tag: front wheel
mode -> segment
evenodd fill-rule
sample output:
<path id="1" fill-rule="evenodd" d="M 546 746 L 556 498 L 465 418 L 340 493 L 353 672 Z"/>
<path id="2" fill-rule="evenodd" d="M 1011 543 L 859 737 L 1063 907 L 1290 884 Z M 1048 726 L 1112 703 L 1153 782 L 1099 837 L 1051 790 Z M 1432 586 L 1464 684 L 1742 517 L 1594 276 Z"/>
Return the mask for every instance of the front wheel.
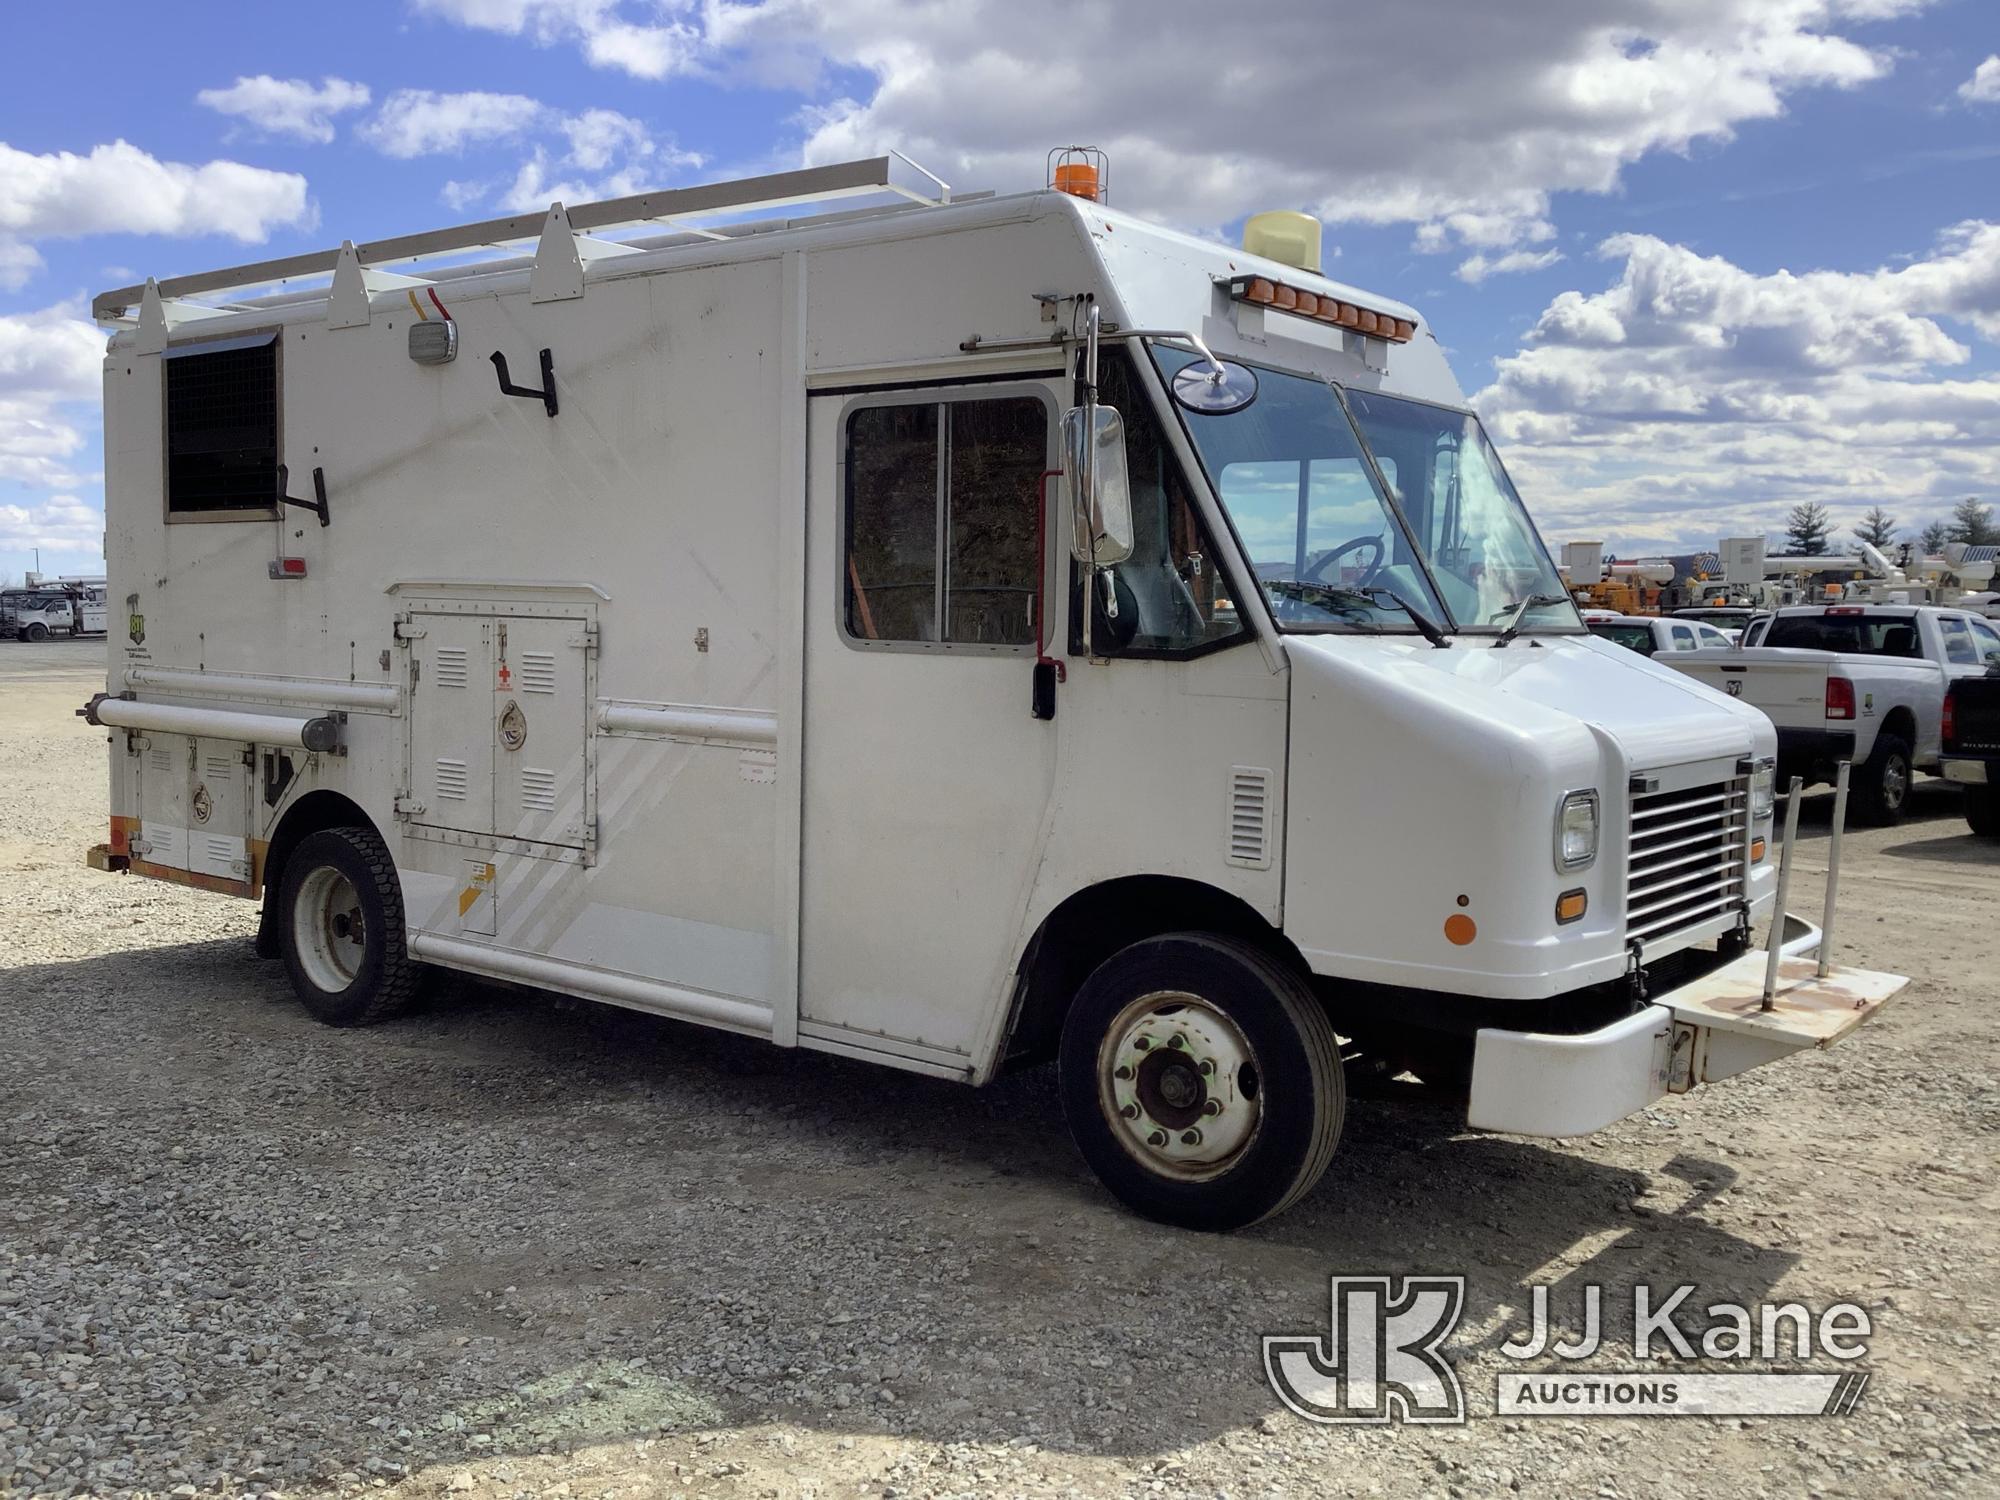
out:
<path id="1" fill-rule="evenodd" d="M 1996 798 L 1993 786 L 1989 784 L 1967 785 L 1965 789 L 1965 811 L 1967 822 L 1972 833 L 1985 838 L 2000 838 L 2000 798 Z"/>
<path id="2" fill-rule="evenodd" d="M 49 630 L 45 624 L 37 622 L 24 628 L 21 633 L 22 639 L 32 643 L 39 643 L 49 638 Z"/>
<path id="3" fill-rule="evenodd" d="M 1901 737 L 1885 732 L 1878 735 L 1869 760 L 1855 769 L 1851 807 L 1858 821 L 1869 826 L 1890 826 L 1900 822 L 1904 815 L 1913 778 L 1910 744 Z"/>
<path id="4" fill-rule="evenodd" d="M 1139 1214 L 1184 1228 L 1229 1231 L 1286 1209 L 1317 1182 L 1332 1159 L 1345 1115 L 1345 1087 L 1337 1040 L 1324 1009 L 1299 977 L 1248 944 L 1211 934 L 1178 934 L 1134 943 L 1104 962 L 1083 985 L 1066 1019 L 1058 1065 L 1064 1115 L 1081 1153 L 1108 1189 Z"/>
<path id="5" fill-rule="evenodd" d="M 401 1009 L 414 997 L 419 970 L 407 954 L 400 886 L 387 848 L 372 828 L 340 827 L 315 832 L 302 839 L 286 862 L 278 897 L 280 951 L 293 987 L 309 1013 L 326 1024 L 345 1027 L 369 1024 Z"/>

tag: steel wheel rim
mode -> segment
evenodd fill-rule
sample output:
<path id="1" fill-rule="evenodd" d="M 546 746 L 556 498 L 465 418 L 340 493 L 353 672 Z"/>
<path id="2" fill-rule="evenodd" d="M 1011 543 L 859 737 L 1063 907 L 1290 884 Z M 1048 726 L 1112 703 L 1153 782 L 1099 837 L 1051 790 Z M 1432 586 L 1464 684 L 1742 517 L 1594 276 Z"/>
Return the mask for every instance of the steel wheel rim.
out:
<path id="1" fill-rule="evenodd" d="M 1240 1027 L 1218 1006 L 1194 993 L 1158 990 L 1127 1003 L 1105 1031 L 1097 1056 L 1098 1097 L 1103 1116 L 1123 1149 L 1149 1171 L 1176 1181 L 1202 1182 L 1224 1174 L 1241 1160 L 1259 1133 L 1263 1116 L 1263 1075 L 1254 1050 Z"/>
<path id="2" fill-rule="evenodd" d="M 356 888 L 346 875 L 329 865 L 312 869 L 301 882 L 293 913 L 294 946 L 306 975 L 316 987 L 331 994 L 346 990 L 354 981 L 365 957 L 368 932 Z"/>
<path id="3" fill-rule="evenodd" d="M 1900 807 L 1907 793 L 1909 780 L 1903 760 L 1898 756 L 1891 756 L 1883 771 L 1882 786 L 1885 802 L 1892 807 Z"/>

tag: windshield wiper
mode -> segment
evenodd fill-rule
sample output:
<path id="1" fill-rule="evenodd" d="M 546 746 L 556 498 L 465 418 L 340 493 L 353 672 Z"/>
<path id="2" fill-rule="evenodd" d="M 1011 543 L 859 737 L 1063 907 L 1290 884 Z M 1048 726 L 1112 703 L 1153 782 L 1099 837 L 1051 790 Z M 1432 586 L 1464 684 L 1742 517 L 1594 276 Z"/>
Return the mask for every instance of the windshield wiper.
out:
<path id="1" fill-rule="evenodd" d="M 1516 605 L 1506 624 L 1498 634 L 1495 643 L 1495 649 L 1503 647 L 1517 635 L 1522 627 L 1526 613 L 1532 608 L 1552 606 L 1568 602 L 1567 595 L 1531 594 Z"/>
<path id="2" fill-rule="evenodd" d="M 1384 585 L 1336 586 L 1312 580 L 1296 579 L 1266 579 L 1266 587 L 1305 590 L 1319 596 L 1338 601 L 1358 600 L 1376 608 L 1378 596 L 1385 599 L 1405 613 L 1419 632 L 1436 648 L 1447 649 L 1451 643 L 1442 628 L 1393 589 Z"/>

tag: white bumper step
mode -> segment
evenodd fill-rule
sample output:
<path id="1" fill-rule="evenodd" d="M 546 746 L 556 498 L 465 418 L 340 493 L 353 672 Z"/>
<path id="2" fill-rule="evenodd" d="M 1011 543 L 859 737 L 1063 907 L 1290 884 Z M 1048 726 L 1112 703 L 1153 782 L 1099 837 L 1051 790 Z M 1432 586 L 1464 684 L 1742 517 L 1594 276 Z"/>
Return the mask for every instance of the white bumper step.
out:
<path id="1" fill-rule="evenodd" d="M 1831 1046 L 1861 1025 L 1909 983 L 1903 976 L 1836 967 L 1823 979 L 1816 974 L 1817 930 L 1792 918 L 1802 935 L 1786 943 L 1772 1009 L 1761 1007 L 1767 954 L 1754 950 L 1593 1033 L 1566 1035 L 1484 1029 L 1477 1033 L 1468 1122 L 1474 1128 L 1532 1136 L 1563 1137 L 1587 1134 L 1645 1108 L 1668 1093 L 1682 1093 L 1807 1048 Z"/>

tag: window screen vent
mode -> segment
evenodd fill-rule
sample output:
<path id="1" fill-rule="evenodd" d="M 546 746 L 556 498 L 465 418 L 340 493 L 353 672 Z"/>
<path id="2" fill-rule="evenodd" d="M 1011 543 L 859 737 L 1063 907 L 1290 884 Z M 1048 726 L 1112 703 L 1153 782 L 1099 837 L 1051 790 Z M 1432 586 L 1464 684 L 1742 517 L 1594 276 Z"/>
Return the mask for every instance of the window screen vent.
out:
<path id="1" fill-rule="evenodd" d="M 167 497 L 169 514 L 221 511 L 269 512 L 274 506 L 278 457 L 277 340 L 273 334 L 194 345 L 170 351 L 164 361 L 166 397 Z"/>
<path id="2" fill-rule="evenodd" d="M 1229 782 L 1227 848 L 1227 862 L 1232 865 L 1262 869 L 1270 866 L 1271 790 L 1273 774 L 1269 769 L 1238 766 L 1231 768 Z"/>

